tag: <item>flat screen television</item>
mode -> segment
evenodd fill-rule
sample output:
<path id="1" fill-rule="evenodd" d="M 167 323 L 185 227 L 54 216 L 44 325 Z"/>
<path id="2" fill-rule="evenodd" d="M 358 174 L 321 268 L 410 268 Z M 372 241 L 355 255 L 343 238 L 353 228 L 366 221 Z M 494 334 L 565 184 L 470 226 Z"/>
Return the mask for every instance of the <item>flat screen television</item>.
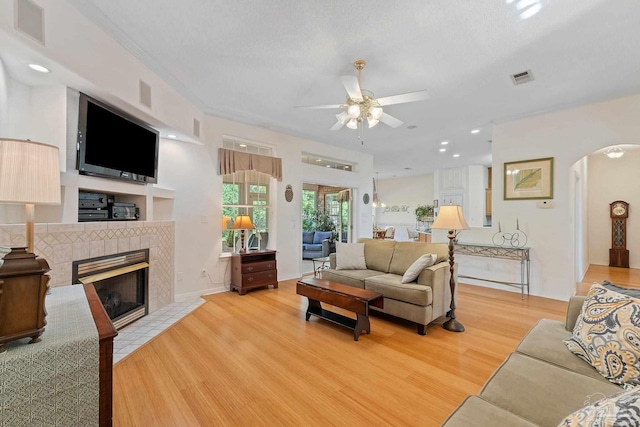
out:
<path id="1" fill-rule="evenodd" d="M 89 175 L 141 183 L 157 183 L 158 152 L 159 148 L 159 132 L 141 121 L 85 94 L 80 93 L 77 148 L 77 168 L 80 174 Z"/>

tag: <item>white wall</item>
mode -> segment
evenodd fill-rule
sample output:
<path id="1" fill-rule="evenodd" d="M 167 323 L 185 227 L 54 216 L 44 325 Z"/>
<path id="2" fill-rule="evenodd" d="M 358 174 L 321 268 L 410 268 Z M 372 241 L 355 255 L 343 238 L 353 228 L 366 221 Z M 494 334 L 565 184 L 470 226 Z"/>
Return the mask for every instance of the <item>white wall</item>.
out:
<path id="1" fill-rule="evenodd" d="M 496 171 L 502 171 L 504 162 L 549 157 L 554 157 L 554 209 L 538 209 L 535 201 L 502 201 L 503 178 L 499 172 L 493 175 L 493 227 L 495 231 L 498 222 L 514 222 L 517 217 L 521 227 L 529 235 L 529 244 L 532 248 L 532 294 L 566 300 L 575 291 L 575 239 L 572 194 L 569 187 L 574 183 L 573 166 L 578 160 L 598 149 L 614 144 L 637 143 L 640 133 L 640 95 L 627 97 L 546 114 L 496 125 L 493 132 L 493 166 Z M 623 187 L 631 187 L 630 182 Z"/>
<path id="2" fill-rule="evenodd" d="M 588 218 L 589 263 L 600 265 L 609 265 L 609 248 L 611 248 L 611 222 L 609 206 L 613 201 L 622 200 L 629 203 L 629 217 L 627 221 L 627 247 L 629 251 L 631 268 L 640 268 L 640 149 L 627 150 L 622 158 L 612 159 L 600 153 L 589 155 Z M 640 135 L 638 135 L 638 143 L 640 143 Z"/>
<path id="3" fill-rule="evenodd" d="M 434 174 L 427 174 L 417 176 L 394 178 L 379 180 L 377 187 L 379 199 L 386 204 L 389 209 L 387 212 L 385 208 L 379 208 L 375 209 L 376 222 L 377 227 L 396 226 L 395 240 L 408 240 L 406 227 L 416 228 L 416 218 L 414 212 L 415 208 L 419 205 L 432 205 L 434 198 Z M 396 212 L 391 212 L 391 207 L 395 206 L 399 206 L 408 205 L 408 210 L 404 212 L 400 211 Z"/>

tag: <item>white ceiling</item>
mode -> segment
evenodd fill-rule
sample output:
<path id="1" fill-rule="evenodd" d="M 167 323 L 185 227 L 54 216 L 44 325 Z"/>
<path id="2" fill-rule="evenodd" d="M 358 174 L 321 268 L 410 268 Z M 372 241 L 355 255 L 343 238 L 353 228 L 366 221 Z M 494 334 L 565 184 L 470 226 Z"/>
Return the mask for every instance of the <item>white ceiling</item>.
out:
<path id="1" fill-rule="evenodd" d="M 382 178 L 427 173 L 439 168 L 491 163 L 491 124 L 522 117 L 640 92 L 640 2 L 636 0 L 543 0 L 543 9 L 529 20 L 520 20 L 513 5 L 504 0 L 407 0 L 399 1 L 377 0 L 326 1 L 310 0 L 189 0 L 175 1 L 139 0 L 71 0 L 82 12 L 126 46 L 146 64 L 207 113 L 306 138 L 374 154 L 375 168 Z M 431 95 L 426 101 L 388 106 L 384 110 L 405 123 L 395 130 L 383 124 L 364 131 L 362 145 L 353 129 L 330 130 L 338 110 L 300 110 L 293 107 L 302 105 L 343 103 L 347 96 L 339 76 L 356 73 L 352 63 L 359 58 L 368 61 L 362 75 L 362 87 L 373 91 L 377 98 L 424 89 Z M 515 87 L 509 75 L 530 69 L 535 81 Z M 446 154 L 438 151 L 442 140 L 450 141 Z M 474 127 L 482 130 L 476 136 L 469 133 Z"/>

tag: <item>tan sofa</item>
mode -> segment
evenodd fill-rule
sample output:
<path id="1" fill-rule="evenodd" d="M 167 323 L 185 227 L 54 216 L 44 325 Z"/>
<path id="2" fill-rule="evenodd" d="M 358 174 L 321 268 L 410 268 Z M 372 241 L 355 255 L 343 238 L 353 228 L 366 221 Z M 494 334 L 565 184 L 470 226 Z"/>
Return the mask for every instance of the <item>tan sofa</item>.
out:
<path id="1" fill-rule="evenodd" d="M 357 241 L 365 244 L 365 252 L 366 270 L 336 270 L 336 253 L 330 254 L 330 268 L 322 271 L 322 278 L 356 287 L 368 289 L 382 293 L 384 297 L 384 309 L 371 308 L 416 323 L 419 335 L 426 335 L 426 325 L 448 313 L 451 300 L 450 283 L 450 266 L 448 260 L 448 246 L 442 243 L 402 242 L 362 238 Z M 437 253 L 436 265 L 425 268 L 414 282 L 402 284 L 401 280 L 404 273 L 420 256 L 427 253 Z M 457 280 L 456 268 L 454 272 L 454 280 Z"/>
<path id="2" fill-rule="evenodd" d="M 624 390 L 603 377 L 589 364 L 578 357 L 567 348 L 563 340 L 570 337 L 584 301 L 585 297 L 573 296 L 570 301 L 565 322 L 541 319 L 522 340 L 516 349 L 491 376 L 478 395 L 466 398 L 442 425 L 448 427 L 485 426 L 489 427 L 502 426 L 524 427 L 541 426 L 558 426 L 568 415 L 590 403 Z"/>

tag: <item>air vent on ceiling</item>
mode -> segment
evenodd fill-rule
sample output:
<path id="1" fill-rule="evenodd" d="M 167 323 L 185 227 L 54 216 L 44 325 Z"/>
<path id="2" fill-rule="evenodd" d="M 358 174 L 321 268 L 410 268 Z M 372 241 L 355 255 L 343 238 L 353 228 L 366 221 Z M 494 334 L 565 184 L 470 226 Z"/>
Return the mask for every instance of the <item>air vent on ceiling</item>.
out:
<path id="1" fill-rule="evenodd" d="M 194 118 L 193 125 L 193 135 L 199 138 L 200 136 L 200 124 L 199 120 Z"/>
<path id="2" fill-rule="evenodd" d="M 514 85 L 518 85 L 526 83 L 534 80 L 534 78 L 530 70 L 529 70 L 522 72 L 511 75 L 511 78 L 514 84 Z"/>
<path id="3" fill-rule="evenodd" d="M 150 85 L 141 80 L 140 79 L 139 90 L 139 103 L 151 109 L 152 107 L 151 93 L 151 89 Z"/>
<path id="4" fill-rule="evenodd" d="M 44 30 L 44 12 L 43 8 L 29 0 L 17 0 L 15 3 L 14 25 L 17 30 L 29 36 L 43 45 L 45 45 Z"/>

